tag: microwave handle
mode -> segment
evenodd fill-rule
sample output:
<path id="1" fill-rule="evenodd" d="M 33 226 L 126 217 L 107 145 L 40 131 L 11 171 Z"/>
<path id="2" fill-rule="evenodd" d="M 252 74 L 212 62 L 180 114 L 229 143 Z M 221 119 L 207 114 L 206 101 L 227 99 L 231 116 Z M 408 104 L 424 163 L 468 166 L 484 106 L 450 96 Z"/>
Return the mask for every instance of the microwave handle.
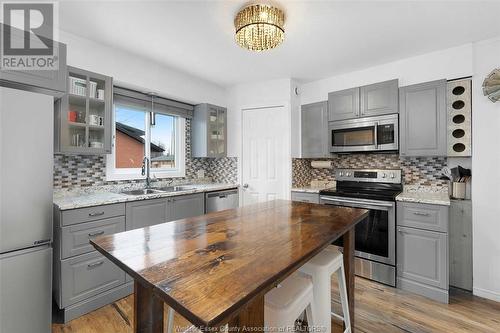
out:
<path id="1" fill-rule="evenodd" d="M 379 122 L 375 122 L 374 127 L 374 137 L 375 149 L 378 149 L 378 130 Z"/>

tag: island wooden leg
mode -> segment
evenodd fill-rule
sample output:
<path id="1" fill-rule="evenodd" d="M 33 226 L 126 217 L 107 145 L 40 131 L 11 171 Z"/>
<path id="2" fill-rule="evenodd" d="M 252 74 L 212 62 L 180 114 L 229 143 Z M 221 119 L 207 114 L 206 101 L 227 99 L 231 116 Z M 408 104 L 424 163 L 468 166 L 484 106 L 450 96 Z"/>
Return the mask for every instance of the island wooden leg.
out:
<path id="1" fill-rule="evenodd" d="M 145 287 L 140 283 L 134 280 L 134 333 L 163 333 L 163 301 L 154 296 L 151 289 Z"/>
<path id="2" fill-rule="evenodd" d="M 351 324 L 351 332 L 354 332 L 355 314 L 355 307 L 354 292 L 355 288 L 354 281 L 354 276 L 355 236 L 355 229 L 351 228 L 348 232 L 344 233 L 343 240 L 344 254 L 343 252 L 345 274 L 350 316 Z"/>
<path id="3" fill-rule="evenodd" d="M 247 332 L 264 332 L 264 294 L 256 297 L 253 301 L 245 306 L 239 314 L 228 323 L 230 333 Z"/>

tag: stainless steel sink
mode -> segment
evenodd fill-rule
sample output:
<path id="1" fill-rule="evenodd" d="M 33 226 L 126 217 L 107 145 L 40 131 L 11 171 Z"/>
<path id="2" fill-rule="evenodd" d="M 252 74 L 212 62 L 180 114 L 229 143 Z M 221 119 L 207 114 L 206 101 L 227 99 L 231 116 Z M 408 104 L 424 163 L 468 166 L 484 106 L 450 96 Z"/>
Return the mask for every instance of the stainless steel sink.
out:
<path id="1" fill-rule="evenodd" d="M 169 187 L 164 187 L 159 189 L 159 190 L 167 192 L 172 192 L 185 191 L 194 189 L 194 187 L 190 186 L 167 186 Z"/>
<path id="2" fill-rule="evenodd" d="M 163 192 L 161 190 L 153 189 L 137 189 L 139 190 L 134 190 L 120 192 L 123 194 L 130 195 L 143 195 L 159 193 Z"/>

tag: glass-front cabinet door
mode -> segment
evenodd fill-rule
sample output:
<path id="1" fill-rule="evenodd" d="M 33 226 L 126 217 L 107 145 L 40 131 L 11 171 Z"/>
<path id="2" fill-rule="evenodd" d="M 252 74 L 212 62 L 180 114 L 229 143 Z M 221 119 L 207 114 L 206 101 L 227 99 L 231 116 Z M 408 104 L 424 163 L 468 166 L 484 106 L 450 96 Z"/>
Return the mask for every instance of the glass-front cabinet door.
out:
<path id="1" fill-rule="evenodd" d="M 67 93 L 55 102 L 56 112 L 55 152 L 63 153 L 96 154 L 105 154 L 111 152 L 111 121 L 112 99 L 112 78 L 99 74 L 72 67 L 68 67 L 68 86 Z"/>
<path id="2" fill-rule="evenodd" d="M 210 105 L 208 109 L 207 130 L 208 139 L 207 142 L 207 151 L 208 157 L 216 157 L 218 154 L 218 137 L 219 133 L 218 128 L 218 108 Z"/>
<path id="3" fill-rule="evenodd" d="M 227 152 L 226 153 L 227 141 L 227 127 L 226 123 L 227 119 L 227 113 L 225 108 L 219 108 L 218 111 L 218 115 L 217 119 L 218 125 L 218 135 L 217 142 L 218 150 L 217 148 L 218 156 L 219 157 L 225 157 Z"/>

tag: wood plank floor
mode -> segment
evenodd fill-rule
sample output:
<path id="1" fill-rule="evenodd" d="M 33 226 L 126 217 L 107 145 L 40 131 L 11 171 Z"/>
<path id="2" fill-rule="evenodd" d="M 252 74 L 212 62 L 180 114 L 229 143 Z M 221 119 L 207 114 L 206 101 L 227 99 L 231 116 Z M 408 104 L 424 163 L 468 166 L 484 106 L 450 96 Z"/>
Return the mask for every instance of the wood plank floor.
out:
<path id="1" fill-rule="evenodd" d="M 452 290 L 449 304 L 441 304 L 413 294 L 379 284 L 360 278 L 356 278 L 355 302 L 356 300 L 356 332 L 377 333 L 402 332 L 489 332 L 493 333 L 500 332 L 500 303 L 489 301 L 458 290 Z M 132 332 L 133 324 L 133 295 L 125 298 L 72 321 L 65 325 L 59 324 L 53 324 L 53 333 L 127 333 Z M 176 315 L 174 323 L 175 327 L 174 333 L 180 333 L 190 326 L 184 318 Z M 333 291 L 334 302 L 333 306 L 338 314 L 338 298 Z M 342 332 L 341 326 L 336 323 L 332 329 L 332 333 Z M 336 284 L 333 280 L 333 290 Z"/>

